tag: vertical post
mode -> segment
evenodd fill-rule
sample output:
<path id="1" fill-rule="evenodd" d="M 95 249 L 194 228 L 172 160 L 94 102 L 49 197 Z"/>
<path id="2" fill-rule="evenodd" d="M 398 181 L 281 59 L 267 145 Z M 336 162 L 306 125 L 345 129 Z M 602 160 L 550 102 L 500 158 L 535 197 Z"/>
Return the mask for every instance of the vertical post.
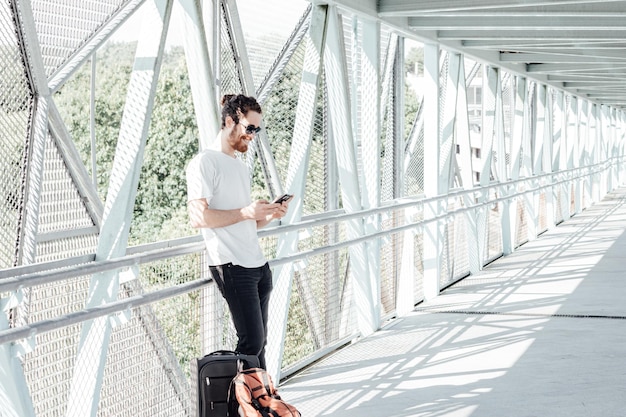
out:
<path id="1" fill-rule="evenodd" d="M 535 178 L 532 185 L 536 188 L 541 187 L 541 182 L 535 177 L 544 172 L 543 166 L 544 152 L 544 142 L 546 118 L 546 86 L 543 84 L 537 84 L 536 89 L 536 113 L 533 121 L 534 125 L 532 140 L 534 144 L 532 158 L 532 174 Z M 539 221 L 541 214 L 541 197 L 544 193 L 541 189 L 533 194 L 533 208 L 534 216 L 529 220 L 532 222 L 534 231 L 531 237 L 536 238 L 541 231 Z"/>
<path id="2" fill-rule="evenodd" d="M 525 78 L 517 76 L 513 78 L 515 82 L 513 90 L 513 125 L 511 129 L 511 135 L 510 162 L 508 171 L 510 180 L 517 180 L 520 175 L 520 166 L 522 159 L 522 143 L 525 132 L 524 108 L 526 100 L 526 95 L 527 87 Z M 513 252 L 516 244 L 516 235 L 518 216 L 518 205 L 516 200 L 508 199 L 504 202 L 503 217 L 502 221 L 503 229 L 503 252 L 505 255 Z M 508 190 L 509 195 L 513 194 L 517 191 L 513 188 Z"/>
<path id="3" fill-rule="evenodd" d="M 492 165 L 494 146 L 494 142 L 496 135 L 496 130 L 495 126 L 496 122 L 497 92 L 499 84 L 500 73 L 498 68 L 488 67 L 484 71 L 483 75 L 482 130 L 481 158 L 480 177 L 480 186 L 482 190 L 482 194 L 479 198 L 479 203 L 483 203 L 489 200 L 488 187 L 491 183 Z M 481 265 L 486 261 L 488 254 L 488 228 L 489 210 L 486 206 L 481 206 L 477 215 L 477 244 Z"/>
<path id="4" fill-rule="evenodd" d="M 554 145 L 553 122 L 554 114 L 553 95 L 551 89 L 547 88 L 546 91 L 546 108 L 543 138 L 543 161 L 542 163 L 544 172 L 550 174 L 554 172 L 553 161 Z M 547 188 L 545 193 L 546 207 L 546 225 L 547 229 L 553 228 L 555 224 L 554 195 L 554 175 L 551 175 L 548 180 L 550 187 Z"/>
<path id="5" fill-rule="evenodd" d="M 439 123 L 440 118 L 439 99 L 439 58 L 440 54 L 439 45 L 434 43 L 424 43 L 424 69 L 425 75 L 424 98 L 424 191 L 427 198 L 436 198 L 439 193 L 440 182 L 439 173 L 440 146 Z M 442 234 L 439 222 L 433 221 L 426 224 L 424 228 L 423 246 L 424 292 L 424 298 L 428 300 L 438 296 L 440 290 L 441 258 L 443 250 Z M 424 208 L 424 218 L 428 219 L 438 216 L 440 210 L 436 201 L 429 201 Z"/>
<path id="6" fill-rule="evenodd" d="M 360 93 L 360 112 L 353 110 L 355 125 L 360 127 L 361 155 L 363 166 L 368 168 L 364 170 L 361 186 L 362 194 L 361 203 L 364 210 L 380 206 L 380 185 L 381 181 L 380 168 L 381 137 L 380 104 L 381 97 L 380 76 L 380 24 L 376 20 L 364 19 L 358 19 L 362 30 L 362 41 L 358 43 L 357 53 L 360 58 L 360 78 L 355 73 Z M 367 273 L 372 281 L 372 288 L 371 295 L 374 299 L 373 316 L 377 318 L 373 324 L 377 329 L 380 312 L 379 304 L 380 296 L 380 243 L 377 239 L 366 242 L 366 249 L 368 265 Z M 380 216 L 376 215 L 365 219 L 364 228 L 365 234 L 373 234 L 380 231 Z"/>

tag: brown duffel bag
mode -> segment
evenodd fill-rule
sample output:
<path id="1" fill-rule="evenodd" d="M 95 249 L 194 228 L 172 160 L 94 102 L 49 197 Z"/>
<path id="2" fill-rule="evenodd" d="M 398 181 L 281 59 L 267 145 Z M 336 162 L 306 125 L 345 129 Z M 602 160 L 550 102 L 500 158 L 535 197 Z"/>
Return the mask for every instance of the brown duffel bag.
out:
<path id="1" fill-rule="evenodd" d="M 264 370 L 260 368 L 241 369 L 234 378 L 231 383 L 229 405 L 229 417 L 300 417 L 301 413 L 292 405 L 282 400 L 274 386 L 270 375 Z"/>

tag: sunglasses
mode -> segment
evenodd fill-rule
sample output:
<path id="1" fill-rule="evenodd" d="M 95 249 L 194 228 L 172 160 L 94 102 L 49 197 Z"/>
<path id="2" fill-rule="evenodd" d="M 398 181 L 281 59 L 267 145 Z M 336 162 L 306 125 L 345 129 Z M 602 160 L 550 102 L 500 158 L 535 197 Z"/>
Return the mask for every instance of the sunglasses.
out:
<path id="1" fill-rule="evenodd" d="M 261 127 L 258 127 L 252 124 L 244 125 L 244 124 L 240 122 L 241 125 L 244 126 L 247 135 L 257 134 L 261 129 Z"/>

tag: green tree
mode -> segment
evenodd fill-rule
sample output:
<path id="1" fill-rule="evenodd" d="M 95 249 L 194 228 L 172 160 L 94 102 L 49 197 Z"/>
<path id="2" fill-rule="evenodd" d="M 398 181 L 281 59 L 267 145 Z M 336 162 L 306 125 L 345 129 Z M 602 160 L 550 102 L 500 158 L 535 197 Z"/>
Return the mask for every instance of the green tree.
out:
<path id="1" fill-rule="evenodd" d="M 162 65 L 135 204 L 129 240 L 130 245 L 156 241 L 156 236 L 164 239 L 194 233 L 184 221 L 182 228 L 167 228 L 168 236 L 164 236 L 161 227 L 174 216 L 180 221 L 180 212 L 186 210 L 186 185 L 184 169 L 188 161 L 197 151 L 197 129 L 184 55 L 182 48 L 173 48 L 167 52 Z M 97 182 L 99 195 L 105 200 L 126 98 L 126 94 L 133 66 L 136 43 L 109 43 L 96 54 L 95 105 L 95 117 Z M 85 65 L 71 78 L 55 96 L 55 100 L 87 168 L 91 171 L 91 145 L 89 125 L 89 95 L 91 79 L 91 65 Z"/>
<path id="2" fill-rule="evenodd" d="M 424 59 L 423 52 L 423 48 L 411 47 L 406 55 L 405 60 L 405 73 L 412 73 L 416 75 L 423 74 L 423 63 Z"/>
<path id="3" fill-rule="evenodd" d="M 137 243 L 143 243 L 154 240 L 157 236 L 163 239 L 196 233 L 189 226 L 186 217 L 186 186 L 185 169 L 188 162 L 198 151 L 198 133 L 185 59 L 183 51 L 181 47 L 170 50 L 162 68 L 148 137 L 134 211 L 134 221 L 131 230 L 131 238 Z M 176 228 L 164 228 L 162 226 L 174 218 L 178 221 L 185 220 Z"/>

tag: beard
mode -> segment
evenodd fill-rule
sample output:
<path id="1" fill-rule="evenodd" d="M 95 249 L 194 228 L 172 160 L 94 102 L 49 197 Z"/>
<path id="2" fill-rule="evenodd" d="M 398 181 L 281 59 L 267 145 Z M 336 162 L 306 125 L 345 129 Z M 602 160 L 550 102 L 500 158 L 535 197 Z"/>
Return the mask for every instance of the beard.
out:
<path id="1" fill-rule="evenodd" d="M 230 135 L 229 141 L 233 149 L 238 152 L 243 153 L 247 152 L 248 148 L 249 148 L 248 144 L 249 136 L 247 135 L 240 135 L 233 130 Z"/>

